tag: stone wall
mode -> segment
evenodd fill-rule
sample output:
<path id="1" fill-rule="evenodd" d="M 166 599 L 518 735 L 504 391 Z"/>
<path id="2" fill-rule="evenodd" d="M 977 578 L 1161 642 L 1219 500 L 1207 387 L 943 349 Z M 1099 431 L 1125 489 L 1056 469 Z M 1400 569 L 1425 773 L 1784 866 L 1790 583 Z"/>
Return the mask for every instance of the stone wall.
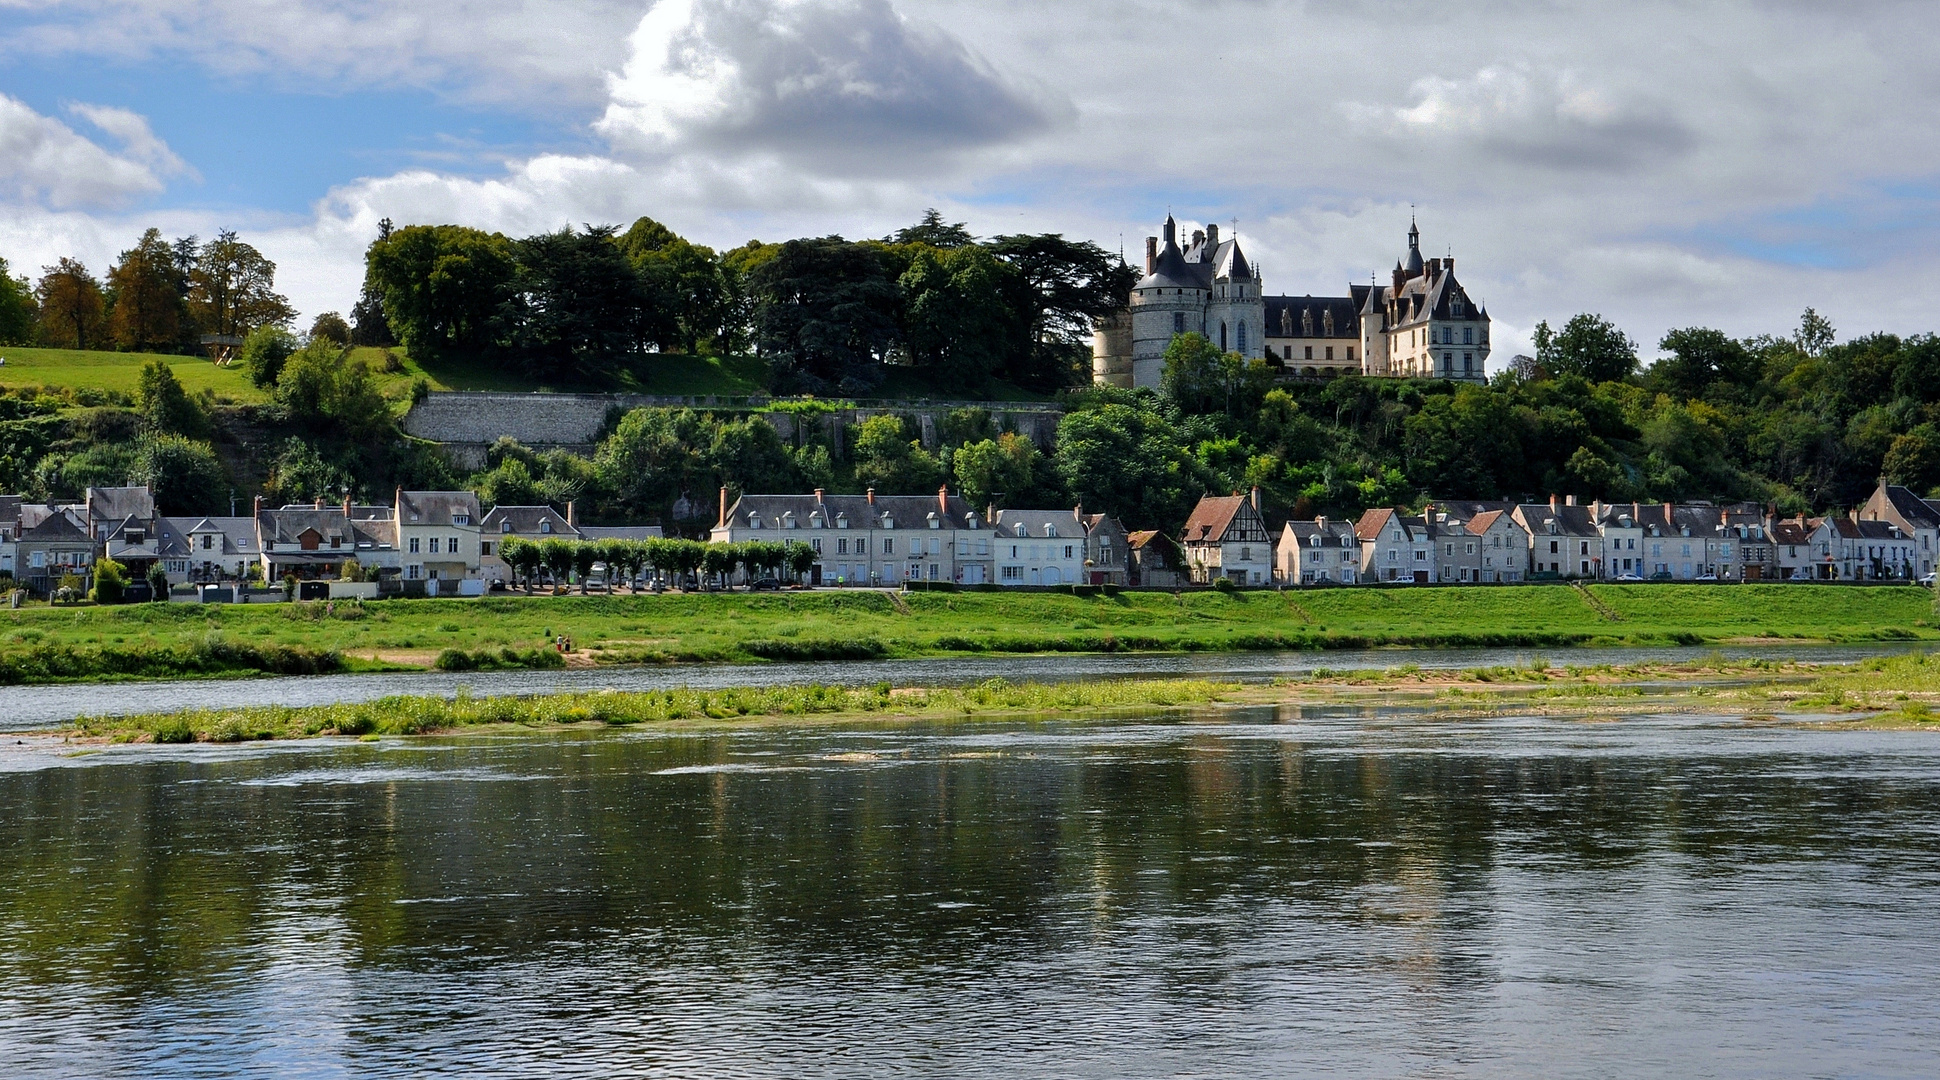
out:
<path id="1" fill-rule="evenodd" d="M 915 420 L 923 446 L 935 448 L 944 419 L 956 408 L 972 407 L 988 409 L 998 429 L 1026 436 L 1048 451 L 1053 445 L 1062 410 L 1052 403 L 951 401 L 859 401 L 830 413 L 805 416 L 763 410 L 768 399 L 705 395 L 691 396 L 465 392 L 434 392 L 410 411 L 403 424 L 406 433 L 442 444 L 461 467 L 484 468 L 486 448 L 506 435 L 533 449 L 563 448 L 580 454 L 589 454 L 612 408 L 685 407 L 718 412 L 754 412 L 776 428 L 783 440 L 792 443 L 818 437 L 842 449 L 841 430 L 877 415 L 894 414 Z"/>

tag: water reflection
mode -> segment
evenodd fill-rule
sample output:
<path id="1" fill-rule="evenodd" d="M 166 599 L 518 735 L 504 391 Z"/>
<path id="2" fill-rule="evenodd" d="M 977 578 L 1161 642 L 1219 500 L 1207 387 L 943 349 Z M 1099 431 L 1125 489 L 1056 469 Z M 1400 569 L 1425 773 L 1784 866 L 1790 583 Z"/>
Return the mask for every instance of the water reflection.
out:
<path id="1" fill-rule="evenodd" d="M 671 1075 L 675 1076 L 1716 1075 L 1923 1074 L 1939 1048 L 1930 929 L 1940 908 L 1940 742 L 1914 734 L 1739 729 L 1672 716 L 1590 725 L 1523 717 L 1479 720 L 1308 707 L 1104 726 L 1047 722 L 217 748 L 125 748 L 79 758 L 13 749 L 0 789 L 0 1074 L 15 1075 Z"/>

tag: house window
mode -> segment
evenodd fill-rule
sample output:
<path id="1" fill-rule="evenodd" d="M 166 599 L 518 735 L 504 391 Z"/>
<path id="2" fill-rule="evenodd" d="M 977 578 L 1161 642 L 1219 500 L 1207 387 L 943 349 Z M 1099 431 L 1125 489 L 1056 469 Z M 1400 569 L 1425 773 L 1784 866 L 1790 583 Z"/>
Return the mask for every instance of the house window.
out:
<path id="1" fill-rule="evenodd" d="M 447 544 L 447 552 L 454 555 L 459 554 L 460 550 L 459 538 L 456 536 L 448 537 Z"/>
<path id="2" fill-rule="evenodd" d="M 1021 582 L 1023 568 L 1020 566 L 1005 566 L 1001 568 L 1001 576 L 1004 581 Z"/>
<path id="3" fill-rule="evenodd" d="M 838 539 L 838 554 L 848 554 L 849 543 L 847 539 Z"/>
<path id="4" fill-rule="evenodd" d="M 213 546 L 213 536 L 207 535 L 201 536 L 201 546 L 203 550 L 211 550 Z"/>
<path id="5" fill-rule="evenodd" d="M 883 542 L 883 546 L 882 550 L 884 554 L 894 554 L 894 538 L 885 538 Z"/>
<path id="6" fill-rule="evenodd" d="M 410 553 L 420 553 L 420 538 L 416 537 L 410 537 L 408 545 L 408 549 Z"/>
<path id="7" fill-rule="evenodd" d="M 816 554 L 821 554 L 823 549 L 822 546 L 822 541 L 820 537 L 812 539 L 811 543 L 812 549 Z"/>
<path id="8" fill-rule="evenodd" d="M 429 540 L 429 553 L 434 554 L 440 553 L 440 539 L 432 536 Z"/>

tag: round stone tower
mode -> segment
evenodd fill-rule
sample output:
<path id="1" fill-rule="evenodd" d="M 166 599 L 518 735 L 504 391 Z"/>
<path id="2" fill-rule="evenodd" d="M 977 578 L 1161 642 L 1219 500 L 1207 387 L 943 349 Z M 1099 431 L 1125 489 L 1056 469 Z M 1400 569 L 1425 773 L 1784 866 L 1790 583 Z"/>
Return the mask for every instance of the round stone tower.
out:
<path id="1" fill-rule="evenodd" d="M 1163 369 L 1163 355 L 1175 334 L 1190 332 L 1205 333 L 1205 316 L 1210 289 L 1192 264 L 1187 262 L 1177 243 L 1177 224 L 1169 214 L 1163 226 L 1162 245 L 1159 238 L 1147 238 L 1146 275 L 1137 282 L 1131 294 L 1132 386 L 1158 388 Z"/>

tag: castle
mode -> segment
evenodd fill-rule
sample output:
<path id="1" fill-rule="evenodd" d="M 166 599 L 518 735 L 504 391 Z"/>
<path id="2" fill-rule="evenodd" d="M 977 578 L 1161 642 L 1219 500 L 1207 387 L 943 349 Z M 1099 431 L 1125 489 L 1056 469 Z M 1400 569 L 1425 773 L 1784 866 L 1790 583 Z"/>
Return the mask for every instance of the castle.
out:
<path id="1" fill-rule="evenodd" d="M 1217 224 L 1193 233 L 1185 247 L 1178 242 L 1176 221 L 1168 214 L 1160 236 L 1146 239 L 1145 275 L 1134 285 L 1126 307 L 1099 324 L 1094 335 L 1093 375 L 1096 383 L 1124 387 L 1159 387 L 1164 353 L 1174 335 L 1199 332 L 1221 348 L 1249 359 L 1265 359 L 1289 377 L 1326 378 L 1345 374 L 1483 382 L 1490 345 L 1488 313 L 1470 299 L 1454 276 L 1454 258 L 1422 259 L 1418 227 L 1411 222 L 1406 255 L 1395 264 L 1389 285 L 1351 285 L 1345 297 L 1265 296 L 1260 275 L 1242 252 L 1236 238 L 1221 240 Z"/>

